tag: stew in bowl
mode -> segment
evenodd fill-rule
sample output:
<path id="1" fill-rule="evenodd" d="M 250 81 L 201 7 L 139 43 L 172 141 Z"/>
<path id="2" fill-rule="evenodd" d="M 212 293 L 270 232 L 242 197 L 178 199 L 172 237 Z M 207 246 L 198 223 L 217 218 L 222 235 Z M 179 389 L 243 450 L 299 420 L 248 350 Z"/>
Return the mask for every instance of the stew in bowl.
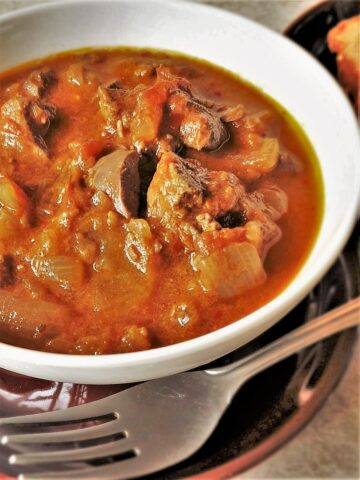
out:
<path id="1" fill-rule="evenodd" d="M 1 223 L 1 285 L 0 367 L 22 374 L 66 382 L 107 384 L 141 381 L 191 369 L 225 355 L 264 332 L 295 306 L 317 283 L 339 254 L 353 227 L 359 203 L 359 138 L 355 117 L 340 88 L 314 59 L 288 40 L 250 20 L 202 5 L 158 0 L 88 0 L 41 5 L 0 17 L 1 73 L 0 100 L 1 116 Z"/>
<path id="2" fill-rule="evenodd" d="M 61 353 L 98 354 L 131 352 L 172 344 L 210 332 L 245 316 L 275 297 L 291 280 L 300 268 L 314 241 L 321 220 L 323 200 L 322 182 L 317 159 L 303 131 L 286 111 L 259 91 L 234 75 L 211 64 L 173 53 L 119 48 L 64 53 L 18 67 L 2 74 L 0 78 L 0 249 L 0 340 L 19 346 Z"/>

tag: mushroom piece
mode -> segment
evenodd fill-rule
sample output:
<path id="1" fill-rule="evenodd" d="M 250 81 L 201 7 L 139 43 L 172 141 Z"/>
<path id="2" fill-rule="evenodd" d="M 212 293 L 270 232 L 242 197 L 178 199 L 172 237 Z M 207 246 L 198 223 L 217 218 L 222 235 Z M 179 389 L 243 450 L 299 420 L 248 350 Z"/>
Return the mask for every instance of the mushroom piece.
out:
<path id="1" fill-rule="evenodd" d="M 119 149 L 99 159 L 93 169 L 92 185 L 97 189 L 105 193 L 112 199 L 116 211 L 126 218 L 132 218 L 137 216 L 139 206 L 140 184 L 140 177 L 138 168 L 140 159 L 139 154 L 135 151 L 123 149 Z"/>

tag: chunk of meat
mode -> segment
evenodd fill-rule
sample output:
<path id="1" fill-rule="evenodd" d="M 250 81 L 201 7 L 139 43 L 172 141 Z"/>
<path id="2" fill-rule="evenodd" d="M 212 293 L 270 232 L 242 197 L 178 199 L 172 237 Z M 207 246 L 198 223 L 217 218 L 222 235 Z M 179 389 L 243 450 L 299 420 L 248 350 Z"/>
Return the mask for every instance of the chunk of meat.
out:
<path id="1" fill-rule="evenodd" d="M 130 122 L 126 125 L 130 133 L 131 141 L 139 150 L 149 148 L 155 148 L 160 134 L 160 128 L 164 112 L 164 107 L 168 97 L 168 85 L 163 82 L 157 82 L 154 86 L 138 91 L 136 97 L 136 105 Z"/>
<path id="2" fill-rule="evenodd" d="M 173 75 L 167 68 L 160 66 L 157 70 L 157 76 L 159 81 L 164 81 L 168 83 L 168 99 L 166 107 L 170 121 L 173 125 L 173 128 L 178 129 L 181 139 L 186 146 L 199 150 L 215 150 L 228 140 L 229 134 L 225 126 L 221 120 L 222 114 L 218 114 L 215 104 L 192 92 L 190 84 L 186 79 Z"/>
<path id="3" fill-rule="evenodd" d="M 137 152 L 124 149 L 119 149 L 104 157 L 100 158 L 92 170 L 92 178 L 91 183 L 97 189 L 105 193 L 111 198 L 118 213 L 127 218 L 136 217 L 138 213 L 140 188 L 139 163 L 140 158 Z"/>
<path id="4" fill-rule="evenodd" d="M 94 335 L 89 335 L 88 332 L 81 331 L 76 333 L 76 336 L 74 340 L 65 340 L 62 338 L 51 340 L 51 351 L 58 352 L 58 351 L 62 352 L 67 347 L 67 353 L 86 355 L 101 355 L 107 353 L 113 353 L 111 346 L 113 342 L 113 333 L 110 329 L 109 325 L 102 325 L 98 332 Z"/>
<path id="5" fill-rule="evenodd" d="M 40 98 L 46 93 L 50 86 L 54 84 L 56 80 L 56 75 L 51 69 L 45 68 L 44 69 L 38 70 L 33 71 L 25 81 L 22 86 L 22 90 L 25 95 L 32 97 Z"/>
<path id="6" fill-rule="evenodd" d="M 247 222 L 247 218 L 245 212 L 242 210 L 237 210 L 233 211 L 229 211 L 223 215 L 217 217 L 217 221 L 221 226 L 222 228 L 231 229 L 241 226 L 242 226 Z"/>
<path id="7" fill-rule="evenodd" d="M 165 230 L 165 238 L 179 239 L 186 251 L 209 255 L 234 243 L 248 242 L 255 246 L 260 257 L 264 259 L 268 250 L 281 238 L 281 231 L 275 222 L 287 212 L 287 198 L 285 193 L 277 187 L 267 184 L 253 192 L 246 192 L 244 185 L 233 173 L 222 171 L 209 171 L 194 160 L 185 160 L 172 153 L 163 155 L 148 191 L 148 216 L 155 219 Z"/>
<path id="8" fill-rule="evenodd" d="M 161 224 L 173 229 L 175 224 L 184 219 L 196 220 L 198 225 L 202 224 L 202 229 L 209 229 L 205 225 L 228 213 L 239 209 L 241 199 L 245 192 L 245 188 L 233 173 L 221 171 L 210 171 L 200 165 L 197 161 L 190 159 L 183 159 L 173 153 L 167 153 L 162 156 L 148 191 L 148 215 L 159 219 Z M 215 222 L 211 229 L 218 229 Z"/>
<path id="9" fill-rule="evenodd" d="M 51 180 L 47 185 L 42 188 L 41 197 L 37 203 L 36 208 L 36 216 L 45 218 L 52 215 L 52 223 L 55 229 L 59 226 L 62 229 L 69 229 L 73 221 L 78 217 L 79 213 L 89 208 L 90 202 L 90 191 L 84 188 L 84 166 L 77 160 L 73 160 L 68 155 L 56 177 Z M 92 165 L 95 163 L 93 159 Z"/>
<path id="10" fill-rule="evenodd" d="M 47 156 L 43 148 L 34 139 L 26 118 L 25 113 L 28 102 L 21 98 L 15 98 L 6 102 L 1 108 L 0 131 L 0 138 L 2 146 L 15 152 L 20 153 L 32 154 L 38 157 L 43 158 Z"/>
<path id="11" fill-rule="evenodd" d="M 54 106 L 45 104 L 36 100 L 29 100 L 24 97 L 14 97 L 3 104 L 0 111 L 2 116 L 0 123 L 0 138 L 3 137 L 3 147 L 11 148 L 20 153 L 24 153 L 33 154 L 40 157 L 47 157 L 47 147 L 44 138 L 50 126 L 51 122 L 56 117 L 56 109 Z"/>
<path id="12" fill-rule="evenodd" d="M 196 221 L 197 225 L 202 232 L 211 232 L 220 230 L 222 227 L 221 223 L 217 221 L 208 213 L 201 213 L 196 216 Z"/>
<path id="13" fill-rule="evenodd" d="M 171 74 L 169 70 L 160 66 L 157 70 L 157 77 L 154 84 L 149 86 L 139 85 L 134 90 L 124 90 L 116 85 L 112 88 L 100 86 L 98 92 L 100 109 L 112 133 L 117 132 L 119 136 L 127 146 L 135 146 L 138 151 L 145 151 L 149 150 L 162 152 L 164 144 L 161 140 L 170 134 L 176 140 L 169 145 L 170 150 L 178 149 L 178 140 L 190 148 L 213 150 L 218 148 L 228 139 L 229 135 L 224 124 L 221 120 L 221 115 L 211 109 L 191 92 L 189 81 Z"/>
<path id="14" fill-rule="evenodd" d="M 25 113 L 26 118 L 30 129 L 35 140 L 42 146 L 44 142 L 44 138 L 48 132 L 52 121 L 56 118 L 56 108 L 52 105 L 45 104 L 38 101 L 30 101 L 26 108 Z M 43 147 L 46 148 L 46 145 Z"/>
<path id="15" fill-rule="evenodd" d="M 5 288 L 11 285 L 15 282 L 15 263 L 13 257 L 10 255 L 1 255 L 0 258 L 0 288 Z"/>
<path id="16" fill-rule="evenodd" d="M 164 136 L 160 138 L 157 144 L 157 148 L 155 153 L 157 158 L 160 159 L 163 154 L 169 152 L 179 152 L 182 148 L 182 144 L 180 139 L 175 136 L 171 134 L 165 134 Z"/>
<path id="17" fill-rule="evenodd" d="M 185 217 L 188 211 L 201 206 L 203 202 L 203 196 L 206 186 L 207 170 L 201 167 L 197 161 L 193 160 L 186 160 L 179 157 L 173 153 L 165 153 L 158 164 L 157 169 L 148 190 L 147 198 L 148 208 L 148 216 L 157 218 L 163 226 L 172 228 L 176 222 Z"/>
<path id="18" fill-rule="evenodd" d="M 265 259 L 269 249 L 280 240 L 282 233 L 280 228 L 275 222 L 281 218 L 287 211 L 288 207 L 288 202 L 287 195 L 280 188 L 270 185 L 265 185 L 244 197 L 243 202 L 244 211 L 248 221 L 245 226 L 245 231 L 247 240 L 256 246 L 261 258 Z"/>
<path id="19" fill-rule="evenodd" d="M 219 224 L 221 228 L 212 230 L 206 230 L 197 235 L 193 235 L 193 244 L 192 251 L 203 256 L 207 256 L 218 250 L 221 250 L 234 243 L 240 243 L 248 240 L 246 234 L 246 224 L 243 226 L 239 226 L 232 228 L 223 227 Z"/>
<path id="20" fill-rule="evenodd" d="M 215 293 L 221 298 L 229 298 L 243 293 L 247 290 L 259 285 L 265 281 L 266 275 L 260 257 L 256 248 L 251 243 L 245 242 L 240 243 L 234 243 L 216 251 L 207 256 L 193 255 L 192 262 L 195 270 L 199 272 L 201 285 L 206 292 Z"/>
<path id="21" fill-rule="evenodd" d="M 229 134 L 219 116 L 187 93 L 179 90 L 179 91 L 171 95 L 168 104 L 170 120 L 174 116 L 179 125 L 180 138 L 187 147 L 193 148 L 199 151 L 203 149 L 208 150 L 214 150 L 219 148 L 229 138 Z"/>
<path id="22" fill-rule="evenodd" d="M 122 89 L 119 83 L 115 82 L 108 87 L 100 86 L 98 88 L 98 92 L 99 104 L 100 110 L 103 116 L 106 120 L 109 125 L 117 121 L 121 106 L 121 101 L 126 93 L 125 89 Z"/>
<path id="23" fill-rule="evenodd" d="M 215 251 L 222 249 L 234 243 L 248 242 L 255 246 L 261 259 L 265 260 L 268 250 L 281 239 L 281 230 L 277 224 L 258 209 L 252 219 L 247 218 L 244 214 L 240 212 L 241 217 L 239 223 L 234 225 L 222 227 L 218 221 L 214 221 L 214 228 L 201 229 L 201 232 L 193 227 L 191 231 L 187 225 L 188 231 L 186 236 L 183 232 L 185 228 L 182 225 L 181 236 L 184 244 L 190 251 L 194 251 L 202 255 L 208 255 Z M 190 240 L 190 232 L 192 236 Z"/>
<path id="24" fill-rule="evenodd" d="M 230 212 L 239 210 L 240 202 L 245 193 L 245 188 L 236 175 L 226 171 L 209 171 L 207 175 L 207 186 L 206 197 L 204 201 L 203 211 L 207 212 L 214 217 L 222 217 Z"/>
<path id="25" fill-rule="evenodd" d="M 203 235 L 203 243 L 207 248 L 208 252 L 234 242 L 247 241 L 255 246 L 261 258 L 264 260 L 269 249 L 281 239 L 281 230 L 275 222 L 287 212 L 288 203 L 286 194 L 280 189 L 272 185 L 266 185 L 251 193 L 244 193 L 239 200 L 239 206 L 222 217 L 217 217 L 216 220 L 224 227 L 221 231 L 212 233 L 207 231 Z"/>
<path id="26" fill-rule="evenodd" d="M 159 129 L 163 114 L 163 106 L 167 96 L 167 91 L 165 85 L 156 83 L 156 84 L 147 88 L 143 85 L 139 85 L 132 90 L 124 90 L 119 82 L 113 82 L 109 87 L 99 86 L 98 93 L 100 110 L 107 123 L 106 130 L 113 135 L 116 131 L 122 142 L 127 147 L 134 146 L 140 151 L 150 149 L 155 149 L 155 145 L 158 138 Z"/>
<path id="27" fill-rule="evenodd" d="M 189 159 L 185 160 L 172 153 L 166 153 L 161 159 L 148 191 L 148 217 L 155 219 L 165 229 L 161 233 L 168 242 L 170 238 L 173 244 L 180 241 L 187 251 L 200 251 L 208 254 L 212 249 L 211 245 L 223 246 L 222 240 L 218 236 L 223 229 L 220 223 L 222 216 L 231 213 L 243 222 L 242 213 L 241 198 L 245 193 L 245 189 L 236 176 L 229 172 L 215 171 L 210 171 L 200 165 L 197 161 Z M 220 240 L 216 244 L 215 237 Z M 246 238 L 242 232 L 242 239 Z"/>

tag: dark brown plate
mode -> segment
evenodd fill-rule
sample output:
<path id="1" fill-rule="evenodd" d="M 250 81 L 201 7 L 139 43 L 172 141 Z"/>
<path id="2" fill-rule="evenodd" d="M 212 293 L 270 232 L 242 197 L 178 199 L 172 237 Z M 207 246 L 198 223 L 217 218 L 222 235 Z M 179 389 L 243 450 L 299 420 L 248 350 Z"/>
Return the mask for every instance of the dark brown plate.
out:
<path id="1" fill-rule="evenodd" d="M 160 480 L 187 478 L 208 480 L 229 478 L 234 474 L 246 471 L 281 447 L 310 421 L 323 404 L 346 370 L 356 338 L 355 330 L 351 330 L 333 337 L 273 367 L 246 384 L 236 397 L 211 438 L 201 450 L 190 459 L 164 472 L 146 478 Z M 334 266 L 309 296 L 281 322 L 249 344 L 218 361 L 217 364 L 225 364 L 241 357 L 281 336 L 314 317 L 349 300 L 360 293 L 359 266 L 360 243 L 359 238 L 360 229 L 359 224 L 347 247 Z M 50 382 L 22 377 L 5 371 L 0 371 L 0 416 L 6 416 L 65 408 L 98 399 L 121 390 L 125 386 L 92 386 Z M 309 11 L 289 27 L 286 34 L 312 53 L 336 76 L 336 67 L 334 56 L 327 50 L 326 39 L 327 31 L 340 20 L 358 13 L 359 2 L 326 2 Z M 0 451 L 0 471 L 15 476 L 20 472 L 9 466 L 7 459 L 10 451 L 3 446 Z M 110 457 L 104 462 L 112 462 Z"/>

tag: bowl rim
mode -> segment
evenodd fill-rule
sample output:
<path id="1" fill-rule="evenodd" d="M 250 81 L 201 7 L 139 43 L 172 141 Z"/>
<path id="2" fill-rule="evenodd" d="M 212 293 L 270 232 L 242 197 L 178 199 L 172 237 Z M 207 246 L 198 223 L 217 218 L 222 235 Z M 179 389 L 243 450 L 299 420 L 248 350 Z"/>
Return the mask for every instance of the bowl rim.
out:
<path id="1" fill-rule="evenodd" d="M 353 202 L 344 214 L 341 226 L 332 238 L 331 245 L 327 244 L 320 258 L 313 259 L 312 272 L 308 274 L 308 280 L 297 287 L 296 282 L 308 261 L 318 241 L 323 225 L 326 208 L 325 200 L 324 213 L 317 235 L 307 256 L 300 268 L 287 286 L 274 298 L 253 312 L 244 317 L 214 331 L 195 338 L 170 345 L 143 351 L 98 355 L 82 355 L 46 352 L 24 348 L 0 342 L 1 356 L 20 358 L 22 363 L 43 364 L 52 367 L 72 368 L 113 367 L 120 364 L 130 366 L 142 365 L 146 362 L 171 360 L 198 351 L 198 352 L 228 341 L 236 334 L 247 331 L 249 327 L 261 326 L 264 322 L 264 318 L 267 314 L 266 310 L 278 311 L 277 319 L 267 324 L 265 328 L 269 328 L 283 317 L 296 304 L 306 296 L 308 291 L 315 286 L 335 261 L 350 235 L 357 219 L 357 211 L 360 204 L 360 168 L 355 173 L 359 193 L 353 198 Z M 0 15 L 0 24 L 38 13 L 83 5 L 119 4 L 128 5 L 153 3 L 166 6 L 174 5 L 189 9 L 194 13 L 208 12 L 218 16 L 219 20 L 232 21 L 236 19 L 244 24 L 262 31 L 268 35 L 281 37 L 282 41 L 292 45 L 292 49 L 324 74 L 346 101 L 348 110 L 351 111 L 350 103 L 339 85 L 326 69 L 304 49 L 281 34 L 255 21 L 213 6 L 178 0 L 57 0 L 50 3 L 29 6 L 18 10 Z M 354 124 L 356 127 L 356 119 L 354 115 Z"/>

